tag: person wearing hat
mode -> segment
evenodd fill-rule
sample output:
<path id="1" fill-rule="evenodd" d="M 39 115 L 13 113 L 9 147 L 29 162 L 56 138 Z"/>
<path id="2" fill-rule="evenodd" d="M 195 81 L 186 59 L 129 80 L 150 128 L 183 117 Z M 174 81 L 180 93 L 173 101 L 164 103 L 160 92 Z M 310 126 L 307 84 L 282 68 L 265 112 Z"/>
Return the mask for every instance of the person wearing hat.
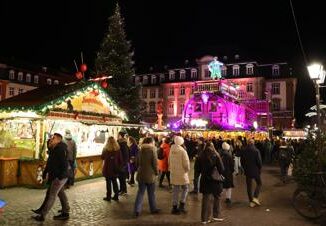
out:
<path id="1" fill-rule="evenodd" d="M 72 139 L 72 135 L 70 130 L 67 129 L 65 132 L 64 139 L 64 143 L 66 143 L 67 147 L 67 159 L 69 164 L 68 169 L 68 177 L 67 186 L 65 187 L 69 188 L 69 186 L 73 186 L 74 185 L 75 175 L 75 170 L 76 166 L 75 162 L 76 162 L 77 149 L 75 141 Z"/>
<path id="2" fill-rule="evenodd" d="M 223 187 L 225 191 L 225 194 L 226 198 L 225 202 L 229 207 L 231 204 L 232 189 L 234 186 L 233 180 L 234 164 L 233 157 L 232 157 L 230 145 L 227 142 L 223 142 L 222 145 L 222 149 L 221 156 L 223 163 L 224 167 L 223 176 L 224 176 Z"/>

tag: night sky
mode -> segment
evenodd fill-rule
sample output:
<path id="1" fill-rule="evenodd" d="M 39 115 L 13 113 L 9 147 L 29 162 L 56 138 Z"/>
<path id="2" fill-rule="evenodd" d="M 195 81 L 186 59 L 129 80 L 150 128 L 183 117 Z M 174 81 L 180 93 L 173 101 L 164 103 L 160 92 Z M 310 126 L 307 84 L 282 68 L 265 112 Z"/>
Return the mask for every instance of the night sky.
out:
<path id="1" fill-rule="evenodd" d="M 183 66 L 183 62 L 187 59 L 191 62 L 206 54 L 221 56 L 226 54 L 230 57 L 238 53 L 243 60 L 256 60 L 261 63 L 287 62 L 292 66 L 299 81 L 296 101 L 297 117 L 299 122 L 303 121 L 303 115 L 314 102 L 314 94 L 312 85 L 305 70 L 305 64 L 296 33 L 289 0 L 259 1 L 237 1 L 233 0 L 223 1 L 178 1 L 160 1 L 126 0 L 119 1 L 125 21 L 125 26 L 128 38 L 132 43 L 135 54 L 136 71 L 141 72 L 148 71 L 149 67 L 154 67 L 154 71 L 160 71 L 164 65 L 177 66 Z M 116 1 L 104 0 L 72 1 L 30 1 L 0 0 L 0 57 L 22 61 L 37 65 L 45 65 L 51 67 L 70 71 L 74 70 L 73 59 L 80 60 L 80 52 L 83 51 L 85 60 L 90 67 L 93 65 L 95 54 L 108 26 L 108 17 L 112 14 Z M 321 1 L 306 1 L 292 0 L 294 7 L 306 55 L 309 62 L 317 60 L 326 66 L 326 35 L 324 9 Z M 325 89 L 321 89 L 321 93 L 325 93 Z"/>

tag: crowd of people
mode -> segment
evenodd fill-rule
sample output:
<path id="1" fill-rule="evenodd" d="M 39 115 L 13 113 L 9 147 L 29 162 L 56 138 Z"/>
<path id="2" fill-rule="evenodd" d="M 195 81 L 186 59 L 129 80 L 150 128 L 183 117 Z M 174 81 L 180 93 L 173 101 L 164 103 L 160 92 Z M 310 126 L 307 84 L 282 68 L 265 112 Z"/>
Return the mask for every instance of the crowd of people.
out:
<path id="1" fill-rule="evenodd" d="M 102 199 L 108 202 L 119 201 L 119 197 L 127 194 L 127 183 L 131 186 L 135 186 L 137 180 L 138 189 L 135 199 L 133 213 L 136 218 L 141 215 L 145 190 L 147 191 L 150 212 L 155 215 L 161 212 L 157 206 L 155 193 L 157 181 L 160 188 L 165 187 L 164 179 L 167 179 L 167 186 L 171 193 L 171 214 L 179 215 L 187 213 L 187 197 L 191 187 L 190 194 L 202 193 L 201 223 L 206 224 L 212 221 L 223 221 L 221 214 L 221 197 L 223 192 L 225 196 L 225 202 L 228 206 L 232 206 L 232 190 L 234 186 L 233 177 L 243 173 L 246 178 L 248 201 L 250 207 L 260 206 L 259 194 L 262 186 L 261 171 L 263 163 L 279 162 L 282 182 L 286 183 L 289 168 L 295 156 L 300 150 L 300 142 L 287 142 L 283 140 L 275 142 L 270 140 L 256 141 L 251 138 L 237 137 L 236 139 L 224 140 L 220 138 L 205 139 L 201 137 L 197 138 L 183 137 L 179 134 L 168 136 L 156 136 L 146 135 L 138 141 L 121 130 L 117 139 L 109 137 L 102 151 L 103 167 L 102 172 L 106 182 L 106 196 Z M 65 139 L 59 134 L 54 134 L 48 143 L 49 156 L 44 174 L 49 184 L 44 201 L 40 208 L 32 211 L 38 215 L 32 217 L 38 221 L 43 221 L 54 203 L 56 196 L 59 197 L 62 208 L 61 213 L 53 219 L 64 220 L 69 218 L 69 205 L 65 190 L 65 184 L 73 185 L 73 176 L 68 172 L 73 172 L 75 165 L 74 161 L 75 155 L 75 145 L 71 140 L 71 134 L 65 133 Z M 190 177 L 191 161 L 194 161 L 194 178 L 191 185 Z M 256 185 L 253 192 L 252 180 Z"/>

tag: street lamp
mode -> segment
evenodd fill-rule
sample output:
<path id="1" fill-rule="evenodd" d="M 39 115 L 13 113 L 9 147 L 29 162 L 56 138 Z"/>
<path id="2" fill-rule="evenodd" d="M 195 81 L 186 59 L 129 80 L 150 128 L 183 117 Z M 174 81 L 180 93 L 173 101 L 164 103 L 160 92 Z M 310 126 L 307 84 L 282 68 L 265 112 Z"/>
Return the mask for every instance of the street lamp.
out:
<path id="1" fill-rule="evenodd" d="M 323 65 L 315 63 L 309 66 L 308 65 L 308 70 L 310 78 L 313 80 L 315 88 L 316 96 L 316 104 L 317 116 L 317 120 L 318 130 L 317 135 L 320 135 L 321 124 L 320 109 L 320 94 L 319 90 L 320 84 L 324 83 L 325 77 L 325 71 L 323 71 Z"/>

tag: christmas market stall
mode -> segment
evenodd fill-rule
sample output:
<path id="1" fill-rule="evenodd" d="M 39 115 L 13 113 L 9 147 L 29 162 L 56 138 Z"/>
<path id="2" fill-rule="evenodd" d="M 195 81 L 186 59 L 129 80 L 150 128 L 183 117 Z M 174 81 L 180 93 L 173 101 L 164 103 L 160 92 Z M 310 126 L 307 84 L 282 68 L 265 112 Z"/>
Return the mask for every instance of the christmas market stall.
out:
<path id="1" fill-rule="evenodd" d="M 58 85 L 42 87 L 5 100 L 0 102 L 0 187 L 19 185 L 25 185 L 38 186 L 42 185 L 42 174 L 47 156 L 47 141 L 52 134 L 57 133 L 64 135 L 66 130 L 70 130 L 73 138 L 77 146 L 77 165 L 76 178 L 79 179 L 97 176 L 101 174 L 102 162 L 100 155 L 108 137 L 113 136 L 117 138 L 118 132 L 130 124 L 123 124 L 127 119 L 125 112 L 121 110 L 102 88 L 96 82 L 81 82 L 65 85 Z"/>

